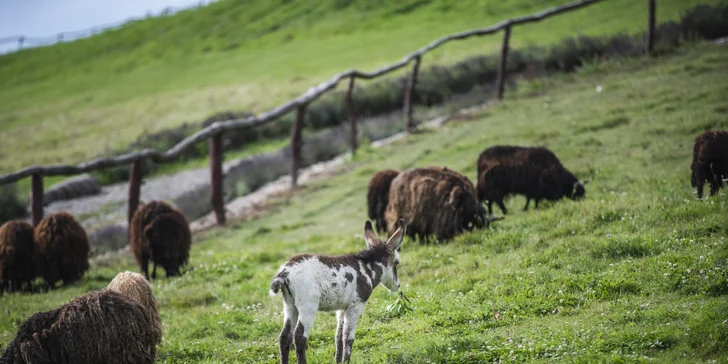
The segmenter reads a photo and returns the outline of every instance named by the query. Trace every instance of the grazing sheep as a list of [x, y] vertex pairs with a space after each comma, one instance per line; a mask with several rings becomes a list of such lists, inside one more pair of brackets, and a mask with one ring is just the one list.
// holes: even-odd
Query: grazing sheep
[[87, 234], [84, 229], [72, 215], [65, 211], [53, 213], [43, 218], [35, 228], [34, 234], [37, 250], [36, 269], [44, 278], [48, 285], [52, 287], [60, 280], [66, 285], [74, 282], [81, 278], [89, 267], [89, 258], [90, 246]]
[[121, 272], [115, 277], [106, 288], [73, 299], [56, 310], [35, 313], [20, 326], [14, 339], [8, 346], [0, 359], [4, 363], [152, 363], [156, 355], [156, 347], [162, 340], [162, 327], [151, 285], [139, 273]]
[[697, 188], [697, 196], [699, 199], [703, 197], [703, 187], [706, 180], [710, 183], [710, 195], [713, 196], [724, 186], [724, 179], [728, 179], [728, 131], [718, 130], [714, 130], [705, 132], [696, 138], [693, 150], [693, 158], [691, 166], [691, 186]]
[[373, 175], [369, 184], [367, 197], [368, 217], [375, 222], [376, 229], [380, 233], [388, 231], [384, 216], [388, 201], [390, 186], [392, 181], [400, 172], [396, 170], [388, 169], [377, 172]]
[[564, 167], [554, 153], [544, 147], [495, 146], [487, 149], [481, 153], [477, 161], [478, 177], [477, 193], [478, 201], [488, 203], [488, 212], [492, 215], [492, 205], [494, 201], [506, 215], [507, 211], [503, 200], [511, 195], [520, 194], [524, 195], [527, 200], [524, 210], [528, 210], [531, 199], [534, 199], [536, 208], [542, 199], [554, 201], [567, 197], [573, 199], [578, 199], [583, 197], [585, 193], [584, 185], [588, 182], [581, 182], [569, 171]]
[[380, 283], [389, 291], [397, 291], [400, 286], [397, 270], [400, 260], [398, 251], [403, 241], [406, 228], [404, 221], [400, 219], [396, 224], [396, 230], [386, 242], [379, 239], [373, 230], [370, 221], [366, 221], [364, 231], [365, 249], [359, 252], [336, 256], [301, 254], [294, 256], [281, 266], [272, 281], [269, 292], [271, 296], [281, 293], [283, 297], [283, 328], [279, 336], [280, 363], [287, 364], [291, 347], [294, 342], [298, 364], [306, 363], [306, 346], [312, 329], [315, 316], [318, 311], [336, 311], [337, 323], [335, 338], [335, 362], [350, 362], [357, 322], [372, 292]]
[[454, 170], [450, 169], [446, 167], [434, 166], [430, 166], [425, 169], [429, 169], [442, 172], [447, 173], [453, 176], [462, 180], [465, 185], [466, 189], [470, 192], [476, 197], [476, 187], [468, 177]]
[[191, 244], [191, 232], [187, 220], [180, 211], [161, 201], [153, 201], [139, 207], [133, 216], [130, 226], [130, 247], [142, 272], [148, 278], [148, 264], [151, 259], [153, 263], [152, 278], [156, 278], [156, 268], [158, 263], [164, 268], [168, 277], [179, 275], [179, 269], [187, 263]]
[[92, 292], [74, 299], [55, 310], [38, 313], [32, 316], [21, 325], [14, 340], [8, 346], [0, 361], [7, 363], [107, 363], [111, 364], [132, 363], [153, 363], [156, 355], [156, 346], [161, 340], [161, 333], [156, 328], [154, 320], [145, 307], [123, 294], [115, 291], [105, 289]]
[[392, 231], [394, 224], [400, 218], [404, 219], [408, 227], [408, 235], [412, 238], [418, 237], [422, 241], [427, 241], [433, 235], [440, 240], [447, 240], [464, 231], [487, 226], [491, 222], [501, 218], [488, 219], [483, 207], [471, 192], [467, 182], [463, 179], [450, 172], [441, 171], [435, 168], [416, 168], [401, 172], [392, 182], [389, 197], [389, 201], [385, 214], [385, 218]]
[[32, 282], [36, 276], [34, 261], [35, 257], [35, 246], [33, 234], [33, 227], [28, 222], [21, 220], [14, 220], [4, 223], [0, 228], [0, 293], [6, 289], [10, 292], [23, 289], [32, 290]]

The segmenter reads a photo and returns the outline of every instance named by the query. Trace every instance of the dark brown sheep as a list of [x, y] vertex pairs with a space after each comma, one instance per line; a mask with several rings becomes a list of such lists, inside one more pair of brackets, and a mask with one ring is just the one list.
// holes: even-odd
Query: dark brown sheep
[[467, 189], [469, 191], [476, 197], [476, 187], [468, 177], [458, 172], [447, 167], [435, 166], [430, 166], [425, 169], [429, 169], [442, 172], [447, 173], [455, 177], [460, 179], [464, 182]]
[[119, 292], [107, 289], [102, 289], [76, 298], [54, 310], [34, 314], [20, 326], [15, 338], [8, 346], [0, 359], [1, 363], [52, 363], [56, 364], [95, 363], [119, 364], [124, 363], [153, 363], [156, 355], [156, 346], [161, 342], [161, 331], [157, 330], [153, 317], [146, 308], [133, 299]]
[[64, 211], [45, 216], [34, 229], [34, 237], [37, 248], [36, 263], [37, 270], [44, 278], [50, 287], [54, 286], [56, 282], [62, 281], [64, 285], [72, 283], [80, 279], [89, 267], [89, 257], [90, 247], [88, 237], [85, 230], [72, 215]]
[[14, 220], [4, 223], [0, 228], [0, 293], [7, 289], [9, 293], [18, 290], [32, 290], [32, 282], [36, 276], [35, 266], [34, 262], [35, 256], [35, 246], [33, 234], [34, 232], [32, 225], [25, 221], [21, 220]]
[[389, 197], [389, 201], [385, 214], [388, 226], [393, 230], [398, 219], [402, 218], [408, 227], [407, 234], [410, 238], [418, 238], [422, 241], [427, 241], [433, 236], [440, 240], [447, 240], [464, 231], [487, 226], [490, 222], [498, 219], [488, 219], [483, 207], [475, 198], [465, 180], [452, 173], [434, 168], [416, 168], [401, 172], [392, 182]]
[[191, 244], [191, 232], [187, 220], [180, 211], [161, 201], [152, 201], [139, 207], [133, 216], [130, 226], [130, 247], [136, 260], [147, 280], [149, 276], [148, 267], [149, 260], [153, 261], [152, 278], [156, 278], [156, 268], [158, 263], [164, 268], [168, 277], [175, 276], [180, 273], [180, 268], [188, 262], [189, 252]]
[[368, 187], [367, 200], [368, 214], [369, 218], [375, 222], [376, 229], [380, 233], [386, 232], [388, 230], [385, 218], [384, 217], [388, 201], [390, 186], [392, 181], [400, 172], [396, 170], [389, 169], [385, 170], [382, 170], [374, 174], [371, 179]]
[[697, 198], [703, 198], [703, 189], [706, 179], [711, 186], [710, 191], [711, 196], [715, 195], [724, 185], [724, 179], [728, 179], [728, 131], [718, 130], [714, 130], [705, 132], [696, 138], [693, 150], [693, 158], [691, 166], [691, 186], [697, 188]]
[[588, 182], [581, 182], [569, 171], [562, 164], [553, 152], [544, 147], [494, 146], [483, 151], [477, 160], [478, 178], [477, 193], [478, 201], [488, 203], [488, 212], [492, 215], [492, 205], [494, 201], [506, 215], [507, 210], [504, 204], [504, 199], [512, 195], [520, 194], [525, 196], [527, 200], [523, 210], [528, 210], [531, 199], [535, 200], [536, 209], [543, 199], [554, 201], [567, 197], [573, 199], [578, 199], [583, 197], [585, 193], [584, 185]]

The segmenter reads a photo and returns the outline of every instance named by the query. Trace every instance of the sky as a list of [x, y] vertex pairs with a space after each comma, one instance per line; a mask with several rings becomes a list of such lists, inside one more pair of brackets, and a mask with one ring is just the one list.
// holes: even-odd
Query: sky
[[[56, 37], [58, 33], [79, 31], [114, 23], [120, 22], [132, 17], [136, 18], [145, 16], [149, 12], [156, 16], [167, 7], [189, 7], [203, 2], [208, 4], [211, 0], [0, 0], [0, 38], [15, 36], [38, 37]], [[17, 48], [17, 42], [10, 45], [13, 49]], [[0, 48], [5, 48], [3, 44]]]

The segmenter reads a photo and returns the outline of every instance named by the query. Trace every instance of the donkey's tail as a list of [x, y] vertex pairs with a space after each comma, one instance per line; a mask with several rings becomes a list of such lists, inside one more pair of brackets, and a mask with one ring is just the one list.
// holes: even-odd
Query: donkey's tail
[[287, 277], [288, 275], [288, 270], [280, 270], [276, 275], [272, 281], [269, 290], [269, 295], [273, 296], [277, 295], [283, 288], [287, 287], [289, 282]]

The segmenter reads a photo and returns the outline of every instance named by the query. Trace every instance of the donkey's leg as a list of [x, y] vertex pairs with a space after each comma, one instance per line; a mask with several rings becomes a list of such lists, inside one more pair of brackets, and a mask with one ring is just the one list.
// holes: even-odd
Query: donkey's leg
[[343, 340], [344, 316], [344, 310], [340, 310], [336, 312], [337, 322], [337, 326], [335, 338], [336, 347], [335, 352], [335, 362], [338, 363], [342, 362], [343, 358], [344, 341]]
[[282, 364], [287, 364], [289, 360], [289, 356], [291, 345], [293, 341], [293, 326], [298, 322], [298, 312], [293, 302], [292, 297], [286, 295], [286, 293], [283, 293], [284, 299], [284, 321], [283, 328], [279, 336], [280, 362]]
[[294, 331], [294, 340], [298, 364], [307, 364], [306, 354], [307, 344], [307, 339], [311, 331], [316, 313], [318, 309], [317, 307], [302, 307], [298, 304], [298, 322]]
[[355, 332], [358, 319], [361, 314], [364, 307], [363, 303], [349, 308], [344, 313], [344, 328], [343, 332], [344, 346], [344, 355], [343, 362], [350, 362], [351, 353], [353, 348], [353, 344], [355, 336]]

